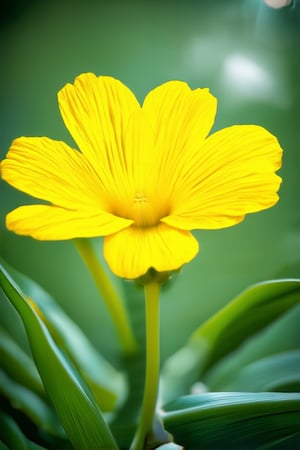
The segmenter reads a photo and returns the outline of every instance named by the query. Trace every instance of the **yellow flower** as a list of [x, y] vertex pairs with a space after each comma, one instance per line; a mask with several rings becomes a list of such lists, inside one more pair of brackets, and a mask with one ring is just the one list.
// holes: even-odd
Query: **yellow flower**
[[58, 94], [60, 112], [67, 128], [79, 148], [80, 152], [62, 142], [43, 137], [28, 138], [22, 137], [15, 140], [1, 166], [3, 179], [16, 188], [48, 203], [22, 206], [7, 214], [7, 227], [18, 234], [31, 236], [41, 240], [60, 240], [84, 237], [104, 236], [104, 256], [112, 271], [119, 276], [133, 279], [145, 274], [151, 267], [160, 272], [176, 270], [194, 258], [198, 251], [198, 243], [189, 230], [196, 229], [217, 229], [231, 226], [242, 221], [245, 215], [274, 206], [278, 199], [277, 193], [282, 179], [274, 173], [280, 168], [282, 151], [276, 138], [263, 128], [255, 125], [242, 125], [225, 128], [208, 136], [214, 122], [217, 103], [207, 88], [191, 90], [186, 83], [177, 80], [164, 83], [150, 92], [141, 106], [132, 92], [115, 78], [85, 73], [76, 78], [74, 84], [67, 84]]

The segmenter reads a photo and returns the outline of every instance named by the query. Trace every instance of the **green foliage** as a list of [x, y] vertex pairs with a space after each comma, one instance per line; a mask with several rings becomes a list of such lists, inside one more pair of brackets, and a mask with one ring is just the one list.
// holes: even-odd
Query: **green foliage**
[[261, 449], [270, 447], [300, 431], [299, 427], [300, 415], [300, 394], [264, 393], [257, 394], [249, 393], [211, 393], [181, 397], [165, 407], [164, 421], [166, 426], [174, 435], [177, 442], [184, 443], [185, 448], [190, 450], [226, 448], [227, 444], [230, 449], [234, 450], [241, 449]]
[[[4, 262], [15, 282], [5, 269], [1, 269], [1, 287], [9, 303], [13, 305], [24, 323], [33, 358], [22, 348], [11, 330], [0, 329], [1, 370], [0, 375], [1, 422], [0, 441], [3, 448], [30, 449], [70, 449], [129, 448], [138, 418], [142, 398], [145, 367], [145, 350], [144, 308], [141, 289], [129, 283], [124, 284], [124, 293], [134, 331], [141, 350], [135, 355], [120, 357], [117, 371], [98, 351], [79, 328], [41, 287], [23, 275], [10, 268]], [[229, 442], [232, 449], [284, 448], [285, 444], [297, 445], [300, 428], [300, 374], [300, 354], [298, 349], [291, 349], [264, 356], [242, 366], [237, 370], [226, 372], [222, 364], [243, 351], [243, 345], [276, 322], [300, 302], [300, 279], [271, 281], [252, 286], [196, 329], [185, 346], [164, 363], [161, 390], [161, 402], [168, 402], [158, 415], [164, 427], [173, 436], [175, 442], [164, 443], [166, 433], [158, 448], [169, 450], [184, 448], [188, 450], [221, 448], [223, 442]], [[192, 392], [200, 392], [202, 388], [202, 393], [180, 396]]]
[[63, 436], [61, 428], [56, 416], [53, 411], [42, 398], [41, 398], [36, 394], [20, 384], [13, 381], [2, 371], [0, 371], [0, 392], [4, 397], [8, 399], [10, 403], [18, 407], [18, 410], [28, 417], [36, 427], [51, 434], [59, 436]]
[[202, 378], [210, 368], [232, 352], [239, 348], [245, 341], [264, 329], [274, 321], [279, 318], [300, 302], [300, 280], [280, 280], [261, 283], [249, 288], [208, 320], [195, 331], [187, 344], [170, 358], [165, 364], [162, 375], [163, 382], [162, 397], [164, 402], [171, 400], [178, 396], [188, 393], [191, 386]]
[[0, 327], [0, 357], [2, 369], [17, 382], [21, 383], [30, 390], [42, 396], [46, 394], [37, 370], [35, 364], [25, 351], [17, 344], [3, 327]]
[[254, 392], [274, 391], [285, 392], [300, 392], [300, 350], [289, 350], [291, 351], [282, 352], [259, 359], [244, 366], [229, 376], [224, 376], [224, 370], [218, 368], [208, 376], [207, 380], [210, 390], [217, 391], [246, 391], [250, 389]]
[[126, 384], [124, 376], [119, 372], [104, 358], [100, 354], [86, 337], [79, 327], [69, 318], [49, 294], [44, 291], [41, 287], [23, 275], [9, 268], [19, 286], [28, 297], [33, 298], [43, 320], [47, 326], [55, 343], [60, 347], [74, 365], [93, 394], [98, 405], [105, 412], [112, 412], [118, 404], [122, 402], [126, 393]]
[[[30, 441], [23, 433], [15, 421], [11, 417], [4, 413], [0, 412], [0, 449], [7, 450], [5, 449], [24, 450], [41, 450], [44, 448]], [[1, 441], [3, 438], [3, 442]]]
[[25, 297], [3, 269], [1, 269], [1, 287], [20, 315], [25, 326], [35, 361], [46, 390], [55, 408], [63, 426], [71, 442], [75, 449], [85, 449], [102, 448], [113, 449], [117, 448], [109, 429], [91, 394], [75, 369], [55, 343], [41, 318], [41, 313], [33, 302]]

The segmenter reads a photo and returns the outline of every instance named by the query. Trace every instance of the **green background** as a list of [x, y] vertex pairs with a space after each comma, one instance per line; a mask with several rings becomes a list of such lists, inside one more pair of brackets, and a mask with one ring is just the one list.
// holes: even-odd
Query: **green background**
[[[279, 173], [284, 179], [280, 192], [280, 202], [272, 209], [248, 216], [242, 224], [225, 230], [195, 232], [202, 248], [195, 260], [188, 265], [165, 287], [161, 301], [162, 355], [163, 359], [183, 344], [192, 331], [204, 320], [250, 284], [267, 279], [300, 276], [300, 212], [299, 203], [300, 181], [300, 89], [300, 23], [299, 2], [295, 1], [291, 7], [273, 11], [259, 0], [138, 1], [55, 0], [51, 1], [9, 2], [4, 9], [0, 34], [1, 55], [0, 112], [0, 157], [4, 157], [12, 140], [19, 136], [45, 136], [72, 142], [60, 118], [56, 97], [58, 90], [81, 73], [89, 71], [119, 78], [132, 89], [140, 100], [155, 86], [170, 79], [186, 80], [192, 87], [208, 87], [218, 99], [218, 113], [214, 130], [234, 124], [260, 124], [277, 136], [284, 150], [283, 167]], [[0, 254], [13, 266], [38, 282], [56, 298], [63, 308], [83, 329], [106, 355], [112, 357], [117, 350], [117, 343], [111, 322], [88, 273], [71, 242], [40, 242], [5, 231], [5, 214], [15, 207], [33, 200], [0, 182]], [[270, 352], [300, 346], [296, 330], [300, 312], [295, 310], [279, 324], [266, 332], [263, 339]], [[267, 351], [256, 345], [244, 350], [250, 354]], [[9, 312], [3, 304], [2, 316], [9, 326]], [[100, 257], [102, 243], [100, 238], [96, 243]], [[121, 287], [120, 280], [114, 280]]]

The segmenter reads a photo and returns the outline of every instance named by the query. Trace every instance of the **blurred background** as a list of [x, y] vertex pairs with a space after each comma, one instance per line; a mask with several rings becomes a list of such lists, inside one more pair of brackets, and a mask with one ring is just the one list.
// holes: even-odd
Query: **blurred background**
[[[161, 302], [162, 354], [163, 360], [182, 345], [197, 326], [251, 284], [268, 279], [300, 277], [300, 209], [299, 204], [300, 182], [300, 10], [298, 0], [276, 10], [260, 0], [190, 0], [180, 1], [148, 0], [141, 1], [103, 0], [6, 0], [2, 8], [0, 38], [1, 55], [0, 112], [0, 155], [3, 159], [12, 140], [20, 136], [46, 136], [72, 142], [60, 118], [56, 96], [59, 89], [81, 73], [89, 71], [118, 78], [131, 88], [140, 100], [156, 85], [172, 79], [185, 80], [192, 87], [208, 87], [218, 99], [218, 112], [214, 130], [235, 124], [260, 124], [277, 136], [284, 150], [283, 168], [279, 171], [284, 180], [280, 192], [280, 202], [272, 209], [248, 216], [242, 224], [225, 230], [195, 232], [202, 248], [196, 259], [188, 265], [165, 288]], [[14, 267], [40, 283], [108, 357], [112, 357], [117, 350], [117, 344], [111, 322], [88, 273], [71, 242], [39, 242], [29, 238], [16, 236], [5, 229], [5, 214], [20, 204], [32, 203], [32, 199], [0, 182], [0, 256]], [[299, 346], [298, 326], [300, 309], [294, 311], [263, 334], [264, 346], [256, 345], [248, 354], [277, 351]], [[0, 304], [2, 319], [9, 327], [11, 310], [4, 304]], [[102, 243], [100, 238], [94, 242], [101, 258]], [[114, 280], [122, 288], [120, 280]]]

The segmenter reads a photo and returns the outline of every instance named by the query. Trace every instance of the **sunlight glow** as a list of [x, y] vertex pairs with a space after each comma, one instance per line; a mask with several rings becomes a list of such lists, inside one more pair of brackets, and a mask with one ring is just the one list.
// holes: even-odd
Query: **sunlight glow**
[[254, 94], [269, 93], [273, 88], [273, 84], [271, 76], [264, 68], [248, 57], [241, 54], [232, 54], [225, 60], [223, 68], [223, 74], [225, 82], [230, 85], [246, 94]]

